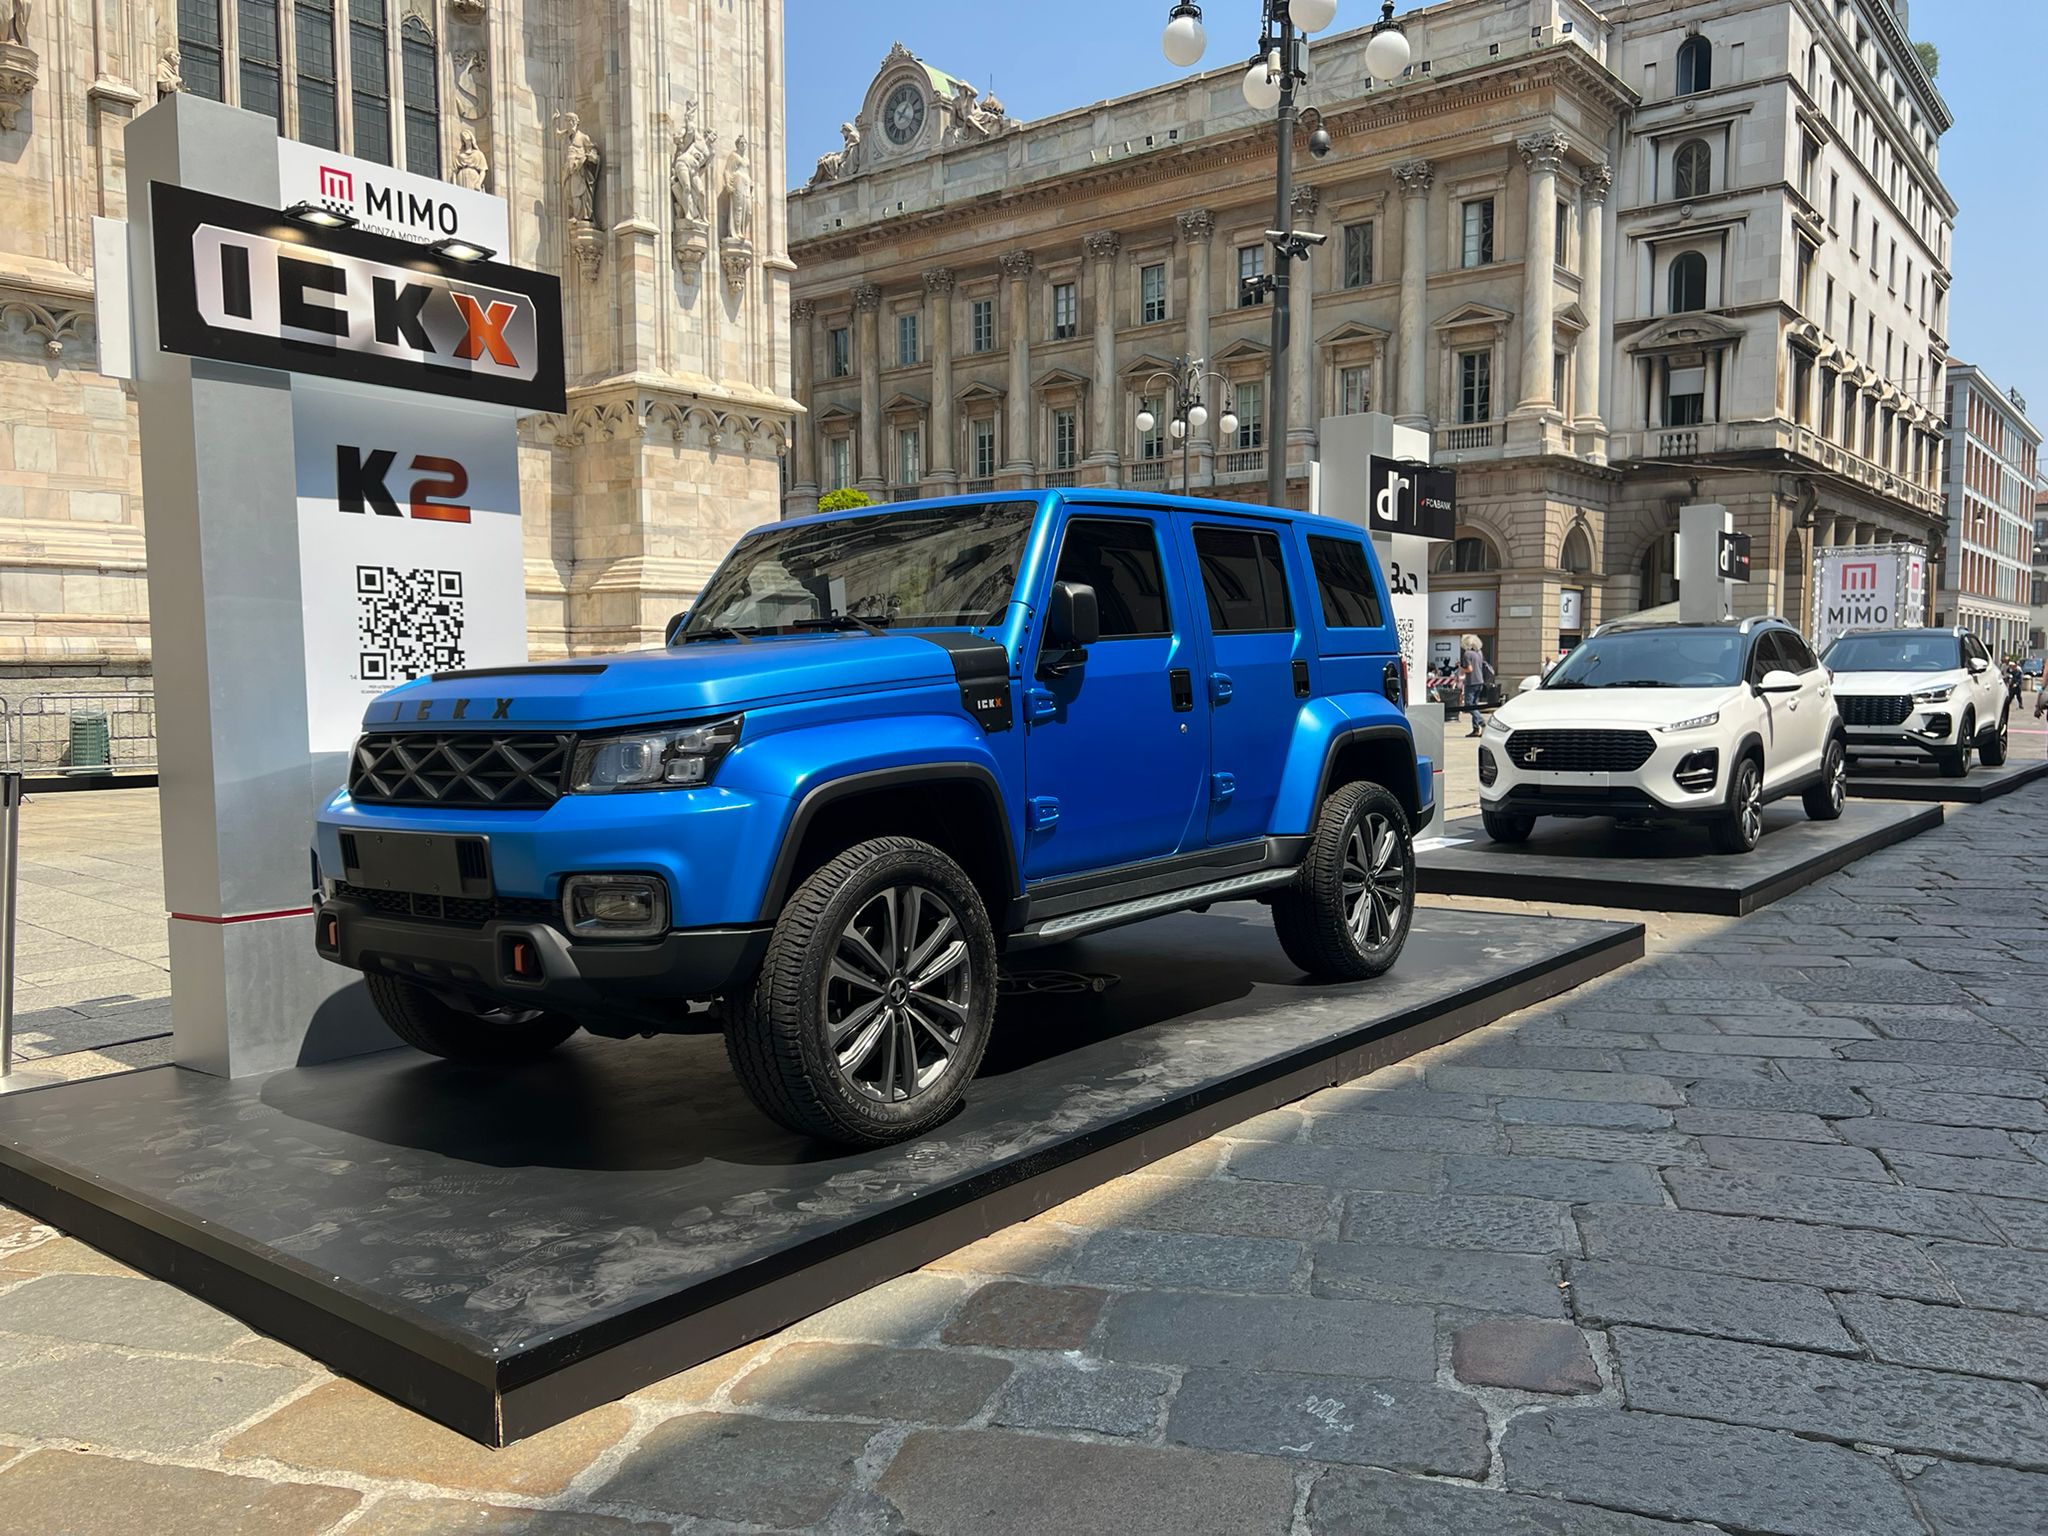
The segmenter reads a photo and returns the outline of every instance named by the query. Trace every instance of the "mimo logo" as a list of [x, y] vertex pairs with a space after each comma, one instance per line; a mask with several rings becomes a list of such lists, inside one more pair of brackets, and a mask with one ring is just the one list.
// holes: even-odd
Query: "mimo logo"
[[324, 200], [346, 203], [354, 203], [354, 178], [352, 173], [339, 167], [322, 165], [318, 169], [318, 189], [320, 197]]
[[404, 490], [405, 512], [387, 485], [397, 459], [396, 451], [338, 444], [336, 466], [336, 498], [340, 512], [395, 517], [409, 513], [413, 518], [433, 521], [470, 523], [471, 506], [454, 499], [466, 495], [470, 477], [465, 467], [453, 458], [423, 454], [413, 456], [408, 467], [421, 475]]
[[1844, 562], [1841, 567], [1841, 584], [1843, 592], [1876, 592], [1878, 588], [1878, 566], [1875, 561]]

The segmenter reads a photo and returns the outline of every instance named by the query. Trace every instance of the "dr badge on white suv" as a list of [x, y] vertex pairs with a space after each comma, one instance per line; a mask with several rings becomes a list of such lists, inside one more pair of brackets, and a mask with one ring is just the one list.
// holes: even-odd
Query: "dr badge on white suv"
[[1482, 820], [1489, 837], [1501, 843], [1523, 843], [1540, 816], [1608, 817], [1635, 822], [1703, 823], [1721, 852], [1748, 852], [1761, 838], [1765, 802], [1798, 793], [1810, 818], [1829, 821], [1843, 814], [1847, 746], [1830, 679], [1798, 632], [1779, 618], [1753, 618], [1702, 624], [1621, 621], [1602, 626], [1543, 678], [1525, 680], [1518, 695], [1491, 716], [1479, 752]]
[[1966, 776], [1973, 746], [1987, 768], [2004, 764], [2008, 748], [2007, 687], [1979, 636], [1961, 627], [1852, 631], [1830, 644], [1823, 661], [1833, 674], [1852, 756], [1932, 758], [1947, 777]]

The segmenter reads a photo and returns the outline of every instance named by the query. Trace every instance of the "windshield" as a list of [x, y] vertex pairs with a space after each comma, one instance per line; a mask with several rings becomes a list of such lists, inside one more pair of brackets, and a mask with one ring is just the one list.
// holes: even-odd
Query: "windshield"
[[964, 627], [996, 622], [1009, 602], [1037, 505], [1031, 500], [910, 509], [759, 531], [743, 539], [720, 566], [691, 612], [681, 638], [725, 632], [780, 632], [854, 620], [844, 627]]
[[1958, 639], [1954, 635], [1937, 631], [1918, 633], [1882, 633], [1846, 636], [1837, 640], [1824, 655], [1824, 664], [1835, 672], [1935, 672], [1959, 669], [1962, 664]]
[[1559, 663], [1543, 682], [1544, 689], [1607, 688], [1673, 688], [1729, 686], [1740, 680], [1744, 637], [1732, 629], [1669, 629], [1618, 630], [1586, 640]]

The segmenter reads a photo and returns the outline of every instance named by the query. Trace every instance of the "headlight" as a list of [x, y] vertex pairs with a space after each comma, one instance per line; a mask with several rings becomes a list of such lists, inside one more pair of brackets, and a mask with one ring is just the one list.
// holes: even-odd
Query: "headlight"
[[1954, 692], [1954, 684], [1949, 684], [1917, 690], [1911, 696], [1914, 703], [1938, 703], [1948, 700]]
[[1720, 718], [1718, 711], [1693, 717], [1669, 724], [1659, 728], [1664, 732], [1668, 733], [1707, 728], [1717, 724]]
[[1484, 728], [1485, 733], [1505, 735], [1510, 731], [1511, 727], [1501, 721], [1497, 712], [1487, 717]]
[[622, 875], [573, 875], [564, 880], [561, 901], [568, 932], [577, 937], [630, 939], [653, 937], [667, 930], [670, 913], [665, 883], [656, 876]]
[[718, 764], [740, 739], [743, 715], [715, 721], [585, 738], [577, 746], [570, 788], [573, 793], [595, 793], [697, 786], [710, 782]]

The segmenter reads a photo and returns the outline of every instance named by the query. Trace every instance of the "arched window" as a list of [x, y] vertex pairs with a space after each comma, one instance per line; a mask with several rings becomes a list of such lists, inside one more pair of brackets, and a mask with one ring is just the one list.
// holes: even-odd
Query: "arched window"
[[1565, 537], [1560, 556], [1560, 568], [1573, 574], [1587, 574], [1593, 569], [1592, 543], [1584, 526], [1574, 526]]
[[407, 16], [401, 26], [401, 76], [404, 88], [405, 168], [412, 173], [437, 178], [441, 176], [441, 149], [438, 103], [438, 68], [436, 46], [431, 32], [417, 17]]
[[1679, 47], [1676, 60], [1677, 94], [1684, 95], [1707, 90], [1711, 84], [1711, 45], [1703, 36], [1696, 34], [1687, 38]]
[[1711, 149], [1704, 139], [1691, 139], [1678, 146], [1674, 159], [1674, 196], [1679, 199], [1695, 199], [1705, 196], [1711, 189]]
[[1706, 307], [1707, 267], [1704, 255], [1696, 251], [1684, 251], [1672, 258], [1669, 274], [1669, 309], [1673, 314], [1701, 310]]
[[1480, 535], [1462, 535], [1444, 546], [1438, 553], [1433, 570], [1439, 573], [1467, 573], [1501, 570], [1501, 561], [1497, 550], [1489, 539]]

